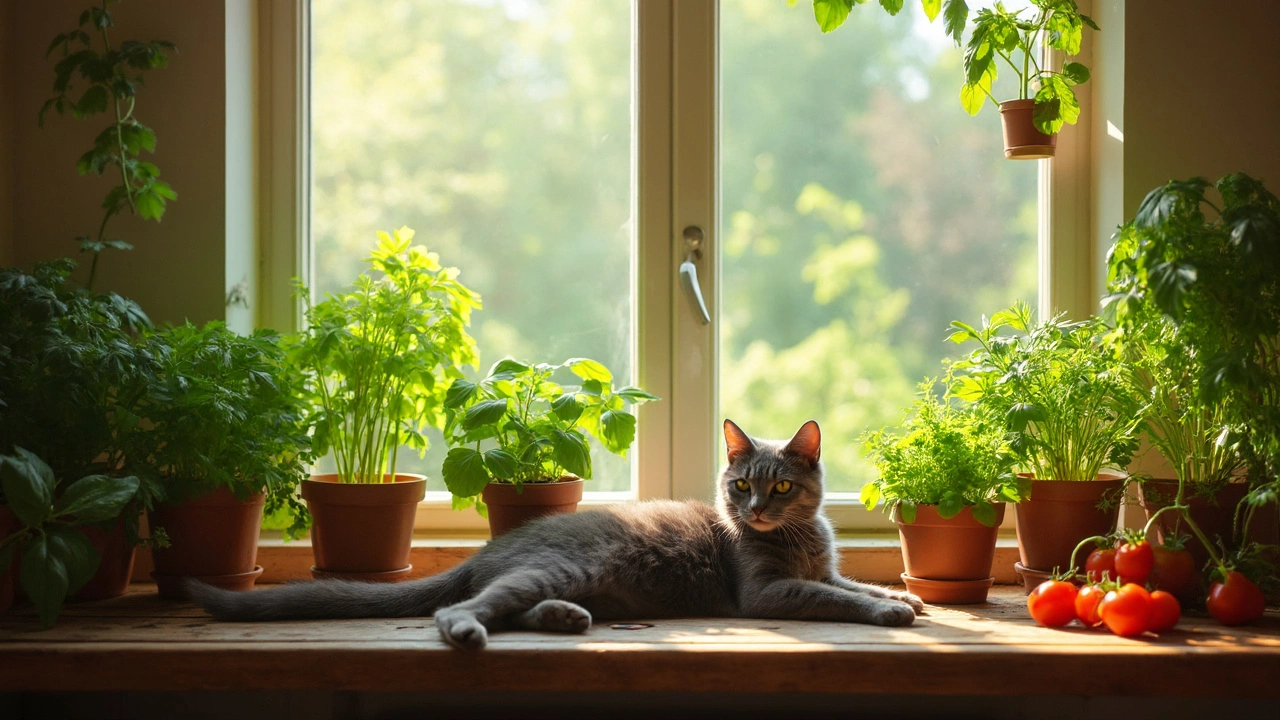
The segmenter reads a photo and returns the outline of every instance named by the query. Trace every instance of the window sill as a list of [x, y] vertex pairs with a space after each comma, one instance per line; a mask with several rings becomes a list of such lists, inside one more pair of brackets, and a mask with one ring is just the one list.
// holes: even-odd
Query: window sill
[[[899, 541], [896, 534], [844, 535], [837, 540], [843, 574], [868, 582], [885, 583], [899, 583], [903, 567]], [[463, 561], [485, 544], [487, 537], [479, 534], [457, 535], [415, 537], [410, 553], [411, 578], [423, 577], [444, 571]], [[277, 583], [309, 578], [313, 560], [310, 541], [306, 540], [286, 542], [277, 537], [264, 537], [259, 541], [258, 562], [265, 569], [259, 583]], [[996, 584], [1017, 584], [1021, 581], [1012, 568], [1018, 557], [1016, 541], [1013, 537], [1002, 537], [998, 539], [992, 571]], [[151, 582], [152, 565], [149, 551], [138, 552], [133, 577], [135, 583]]]

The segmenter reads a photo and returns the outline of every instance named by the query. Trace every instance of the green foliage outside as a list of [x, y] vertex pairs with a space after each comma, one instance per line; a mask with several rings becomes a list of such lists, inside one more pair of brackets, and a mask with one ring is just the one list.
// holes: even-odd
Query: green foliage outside
[[[612, 372], [601, 363], [587, 358], [573, 358], [559, 365], [525, 363], [511, 359], [499, 360], [482, 381], [455, 380], [445, 395], [446, 434], [452, 446], [442, 466], [443, 481], [454, 497], [454, 508], [475, 505], [484, 512], [478, 496], [490, 481], [509, 482], [519, 487], [525, 483], [555, 481], [568, 474], [589, 480], [593, 474], [589, 436], [614, 455], [624, 456], [636, 437], [636, 417], [626, 409], [658, 398], [638, 388], [629, 386], [614, 390]], [[552, 379], [562, 370], [568, 370], [581, 384], [564, 386]]]
[[899, 427], [868, 433], [863, 439], [867, 455], [877, 466], [880, 477], [862, 487], [861, 500], [870, 511], [883, 499], [886, 511], [893, 510], [907, 523], [914, 522], [917, 505], [934, 505], [942, 518], [954, 517], [969, 505], [975, 519], [988, 526], [994, 525], [997, 517], [993, 502], [1017, 502], [1028, 495], [1029, 481], [1014, 474], [1016, 457], [1009, 445], [1007, 432], [1002, 422], [974, 407], [936, 394], [936, 381], [930, 380], [921, 385], [918, 398]]

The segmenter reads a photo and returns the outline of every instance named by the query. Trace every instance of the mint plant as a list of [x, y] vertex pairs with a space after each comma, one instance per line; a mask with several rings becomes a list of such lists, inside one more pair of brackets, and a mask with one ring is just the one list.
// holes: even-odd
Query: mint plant
[[950, 340], [957, 343], [975, 342], [978, 346], [968, 356], [953, 362], [950, 393], [960, 399], [978, 404], [982, 411], [997, 414], [1012, 434], [1010, 444], [1022, 466], [1041, 480], [1092, 481], [1104, 466], [1126, 467], [1137, 447], [1136, 431], [1141, 420], [1141, 404], [1135, 400], [1118, 360], [1100, 345], [1105, 328], [1096, 318], [1071, 323], [1060, 317], [1036, 324], [1031, 308], [1022, 302], [983, 320], [980, 329], [960, 321], [953, 321]]
[[[441, 468], [445, 484], [454, 497], [455, 508], [477, 504], [480, 493], [489, 482], [525, 483], [554, 482], [567, 474], [590, 480], [592, 473], [589, 436], [613, 454], [624, 455], [635, 439], [636, 418], [627, 408], [659, 399], [632, 385], [614, 391], [612, 373], [600, 362], [576, 357], [559, 365], [531, 364], [509, 359], [497, 362], [479, 383], [457, 378], [448, 389], [444, 405], [446, 416], [445, 435], [452, 446]], [[579, 385], [561, 385], [552, 378], [564, 368], [581, 380]]]
[[49, 110], [83, 120], [110, 111], [112, 122], [96, 136], [93, 146], [80, 157], [76, 165], [80, 175], [118, 173], [120, 181], [109, 190], [102, 204], [104, 214], [96, 234], [77, 237], [81, 251], [93, 254], [87, 286], [93, 288], [101, 252], [106, 249], [131, 249], [129, 242], [107, 236], [108, 221], [127, 210], [145, 220], [161, 221], [168, 202], [178, 197], [169, 184], [159, 179], [160, 171], [155, 164], [140, 159], [141, 152], [154, 152], [157, 140], [153, 130], [139, 122], [134, 113], [137, 87], [144, 83], [144, 72], [167, 66], [169, 52], [177, 51], [173, 43], [161, 40], [112, 42], [111, 33], [114, 23], [109, 0], [102, 0], [101, 4], [86, 9], [80, 15], [77, 28], [54, 37], [45, 55], [60, 51], [60, 58], [55, 66], [54, 95], [45, 102], [38, 115], [42, 127]]
[[20, 447], [11, 455], [0, 455], [0, 484], [5, 502], [24, 527], [0, 542], [0, 573], [7, 572], [14, 557], [21, 557], [19, 579], [21, 586], [36, 609], [43, 626], [47, 628], [54, 624], [66, 598], [92, 578], [100, 562], [99, 554], [77, 525], [113, 521], [133, 499], [139, 488], [137, 477], [86, 476], [64, 487], [51, 468], [36, 455]]
[[472, 311], [481, 307], [481, 298], [458, 280], [459, 270], [441, 266], [437, 255], [411, 243], [415, 232], [404, 226], [393, 233], [379, 232], [377, 246], [368, 259], [371, 268], [357, 279], [352, 290], [313, 304], [304, 285], [298, 287], [306, 305], [307, 329], [291, 343], [290, 361], [305, 374], [304, 397], [313, 431], [312, 446], [318, 457], [331, 450], [343, 483], [379, 483], [396, 472], [396, 451], [404, 444], [424, 454], [429, 443], [423, 432], [428, 427], [443, 427], [445, 395], [450, 381], [463, 377], [462, 368], [479, 363], [475, 343], [467, 331]]
[[952, 518], [968, 506], [978, 522], [993, 527], [997, 516], [993, 503], [1019, 501], [1028, 496], [1030, 481], [1013, 473], [1017, 459], [1008, 442], [1009, 438], [1003, 423], [954, 398], [938, 396], [933, 390], [936, 380], [929, 380], [921, 384], [918, 399], [909, 410], [904, 422], [895, 430], [883, 429], [865, 434], [861, 439], [866, 456], [877, 465], [879, 477], [863, 486], [860, 499], [868, 510], [873, 510], [883, 498], [886, 510], [896, 512], [904, 523], [914, 522], [918, 505], [933, 505], [942, 518]]

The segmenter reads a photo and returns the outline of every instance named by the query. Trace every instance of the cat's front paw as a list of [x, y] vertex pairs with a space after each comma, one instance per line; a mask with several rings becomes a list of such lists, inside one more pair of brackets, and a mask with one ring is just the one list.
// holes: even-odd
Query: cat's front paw
[[435, 613], [435, 622], [443, 641], [454, 647], [463, 650], [483, 650], [487, 644], [487, 630], [472, 613], [458, 610], [443, 609]]
[[872, 622], [877, 625], [889, 627], [902, 627], [911, 625], [915, 620], [916, 612], [910, 605], [894, 600], [887, 600], [878, 604], [872, 614]]

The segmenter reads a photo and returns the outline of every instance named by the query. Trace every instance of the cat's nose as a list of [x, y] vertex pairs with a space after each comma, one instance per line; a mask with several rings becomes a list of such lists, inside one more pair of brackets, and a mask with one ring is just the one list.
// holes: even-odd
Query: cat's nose
[[751, 509], [756, 519], [760, 519], [761, 515], [763, 511], [763, 508], [757, 507], [752, 507]]

